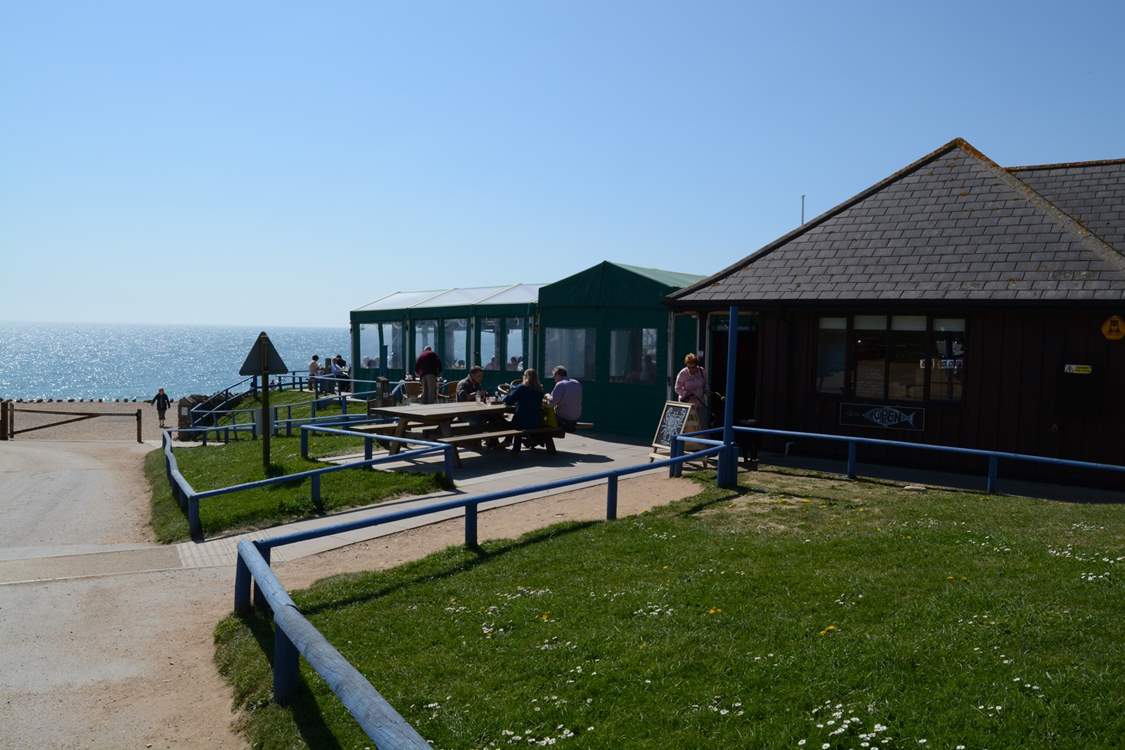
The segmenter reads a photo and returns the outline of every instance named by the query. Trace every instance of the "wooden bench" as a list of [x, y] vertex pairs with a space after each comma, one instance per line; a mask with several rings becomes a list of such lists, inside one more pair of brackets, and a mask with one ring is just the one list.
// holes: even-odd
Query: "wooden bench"
[[548, 427], [531, 429], [506, 429], [474, 434], [469, 434], [438, 438], [437, 441], [454, 446], [457, 465], [461, 467], [460, 449], [467, 448], [480, 452], [482, 443], [487, 440], [497, 440], [505, 438], [519, 439], [524, 438], [543, 439], [548, 454], [554, 455], [557, 451], [554, 440], [564, 438], [565, 434], [561, 429]]

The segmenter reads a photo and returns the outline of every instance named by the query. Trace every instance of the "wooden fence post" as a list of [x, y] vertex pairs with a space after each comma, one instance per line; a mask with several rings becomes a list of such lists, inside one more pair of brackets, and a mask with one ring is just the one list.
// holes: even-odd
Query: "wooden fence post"
[[7, 401], [0, 400], [0, 440], [8, 440], [8, 421], [9, 417], [8, 412], [9, 406]]
[[136, 413], [136, 437], [138, 443], [143, 443], [142, 432], [142, 410], [137, 408]]

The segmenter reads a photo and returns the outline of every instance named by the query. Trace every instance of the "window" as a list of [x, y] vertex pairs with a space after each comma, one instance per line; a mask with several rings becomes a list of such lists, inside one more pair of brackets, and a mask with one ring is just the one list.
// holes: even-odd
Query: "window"
[[928, 349], [927, 316], [892, 316], [891, 321], [891, 344], [889, 357], [887, 398], [891, 400], [902, 400], [923, 401], [925, 396], [925, 360]]
[[816, 392], [843, 395], [863, 399], [899, 401], [958, 401], [962, 399], [966, 321], [962, 318], [931, 318], [925, 315], [854, 315], [851, 320], [850, 332], [847, 317], [823, 317], [818, 319], [818, 336]]
[[400, 321], [381, 323], [380, 328], [381, 339], [379, 360], [385, 368], [392, 370], [404, 368], [404, 346], [403, 325]]
[[436, 349], [437, 329], [437, 320], [418, 320], [414, 322], [414, 357], [418, 357], [427, 345]]
[[359, 361], [360, 367], [371, 369], [380, 367], [382, 361], [379, 336], [380, 328], [379, 324], [359, 324], [359, 331], [360, 357]]
[[931, 370], [930, 399], [958, 401], [962, 398], [963, 376], [963, 367], [966, 345], [964, 319], [944, 318], [936, 318], [933, 322], [933, 356], [930, 362]]
[[500, 329], [500, 321], [495, 318], [485, 318], [480, 320], [480, 343], [479, 350], [476, 354], [476, 364], [480, 365], [486, 370], [500, 370], [498, 359], [499, 355], [498, 348]]
[[854, 319], [854, 360], [852, 380], [856, 397], [860, 398], [879, 399], [885, 398], [885, 377], [887, 346], [886, 316], [857, 315]]
[[548, 372], [560, 365], [566, 368], [570, 377], [577, 379], [593, 380], [595, 376], [595, 328], [546, 328], [545, 333], [545, 366]]
[[620, 383], [635, 383], [652, 384], [656, 382], [657, 329], [652, 328], [642, 329], [615, 329], [610, 332], [610, 360], [609, 381]]
[[845, 389], [847, 338], [847, 319], [843, 317], [821, 317], [819, 321], [817, 375], [816, 388], [818, 392], [841, 394]]
[[506, 334], [506, 354], [507, 358], [505, 370], [518, 372], [526, 368], [526, 356], [524, 332], [526, 319], [522, 317], [510, 317], [505, 320]]
[[441, 353], [445, 367], [449, 369], [466, 369], [468, 360], [468, 321], [464, 319], [446, 319], [443, 323], [443, 345]]

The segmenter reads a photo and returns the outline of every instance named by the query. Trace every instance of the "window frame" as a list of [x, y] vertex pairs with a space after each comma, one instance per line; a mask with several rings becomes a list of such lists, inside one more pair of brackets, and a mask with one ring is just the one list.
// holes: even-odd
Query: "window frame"
[[[962, 374], [959, 397], [951, 399], [948, 395], [952, 388], [948, 386], [942, 394], [933, 394], [933, 364], [939, 333], [935, 332], [934, 326], [937, 319], [963, 321], [963, 329], [960, 333], [964, 342], [964, 355], [968, 356], [970, 319], [968, 314], [899, 312], [896, 317], [926, 317], [925, 339], [927, 352], [925, 360], [923, 379], [923, 398], [916, 400], [890, 398], [890, 380], [892, 357], [897, 345], [896, 334], [916, 333], [916, 331], [896, 331], [893, 326], [896, 313], [888, 311], [863, 311], [858, 313], [849, 312], [845, 313], [833, 312], [818, 313], [814, 318], [813, 328], [816, 337], [812, 373], [812, 391], [816, 397], [843, 399], [861, 399], [866, 401], [913, 405], [933, 404], [938, 405], [960, 405], [964, 403], [967, 385]], [[857, 316], [884, 316], [886, 320], [883, 366], [883, 395], [879, 398], [856, 396], [856, 333], [855, 320]], [[820, 390], [817, 385], [817, 371], [821, 354], [820, 323], [822, 318], [841, 318], [846, 320], [846, 340], [844, 386], [840, 393]]]

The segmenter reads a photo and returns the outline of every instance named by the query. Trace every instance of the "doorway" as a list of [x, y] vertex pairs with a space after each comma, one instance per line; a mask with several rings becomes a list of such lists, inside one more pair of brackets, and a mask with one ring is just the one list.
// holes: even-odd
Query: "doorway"
[[[734, 413], [736, 421], [756, 419], [758, 324], [757, 316], [753, 314], [740, 314], [738, 320], [735, 395]], [[712, 313], [709, 317], [706, 357], [709, 385], [709, 405], [712, 425], [722, 425], [724, 416], [726, 384], [727, 344], [729, 321], [728, 315]]]

